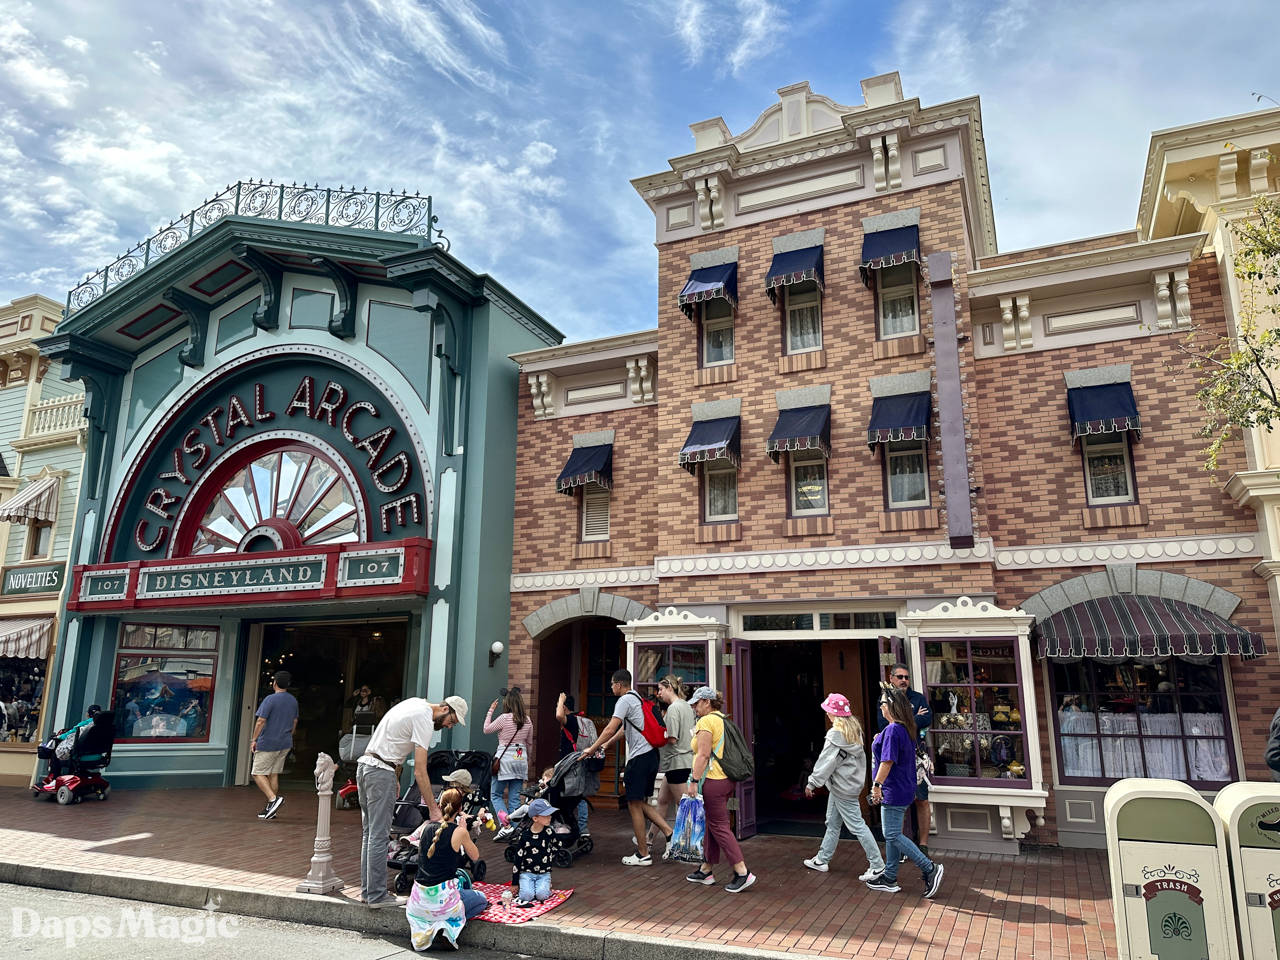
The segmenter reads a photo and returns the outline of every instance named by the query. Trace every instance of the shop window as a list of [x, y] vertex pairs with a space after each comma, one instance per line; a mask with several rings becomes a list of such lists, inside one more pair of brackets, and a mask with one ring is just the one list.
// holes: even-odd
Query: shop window
[[927, 697], [934, 717], [928, 736], [935, 765], [935, 777], [942, 781], [1005, 780], [1022, 787], [1029, 786], [1022, 715], [1023, 707], [1014, 639], [926, 641], [923, 645]]
[[813, 614], [804, 613], [797, 614], [744, 615], [743, 620], [743, 632], [797, 630], [812, 631], [814, 621]]
[[905, 440], [885, 443], [886, 494], [889, 509], [927, 507], [930, 502], [927, 467], [927, 449], [925, 440]]
[[1090, 505], [1103, 505], [1135, 502], [1128, 436], [1127, 432], [1103, 434], [1090, 434], [1082, 437], [1082, 453], [1084, 461], [1087, 500]]
[[32, 521], [29, 529], [25, 554], [25, 560], [43, 559], [49, 557], [52, 545], [53, 522], [49, 521], [38, 521]]
[[128, 623], [123, 626], [116, 658], [116, 671], [112, 707], [118, 740], [207, 741], [217, 663], [218, 631], [214, 627]]
[[819, 613], [819, 630], [872, 630], [896, 628], [896, 614], [891, 612], [857, 612], [853, 613]]
[[39, 739], [39, 722], [44, 690], [46, 663], [44, 658], [0, 657], [0, 743], [37, 743]]
[[880, 340], [917, 335], [920, 329], [917, 302], [916, 269], [912, 262], [899, 265], [885, 267], [879, 270], [877, 280], [880, 323]]
[[734, 317], [732, 303], [719, 297], [703, 302], [702, 309], [702, 366], [707, 367], [732, 363], [735, 359], [734, 342]]
[[707, 684], [707, 649], [705, 643], [684, 644], [642, 643], [635, 644], [635, 658], [634, 685], [638, 692], [646, 696], [656, 696], [658, 682], [665, 676], [672, 674], [681, 678], [690, 689]]
[[819, 515], [828, 513], [827, 462], [821, 450], [800, 450], [789, 453], [791, 484], [791, 516]]
[[820, 294], [815, 280], [786, 286], [786, 353], [793, 354], [822, 349], [823, 339]]
[[581, 512], [582, 516], [581, 537], [583, 541], [604, 541], [610, 538], [610, 490], [595, 483], [587, 483], [583, 488]]
[[1159, 662], [1126, 661], [1108, 664], [1088, 658], [1074, 663], [1053, 663], [1051, 696], [1057, 725], [1059, 772], [1063, 783], [1103, 785], [1125, 777], [1167, 778], [1188, 782], [1202, 789], [1218, 789], [1223, 783], [1236, 779], [1225, 709], [1226, 696], [1220, 657], [1203, 664], [1171, 657]]
[[704, 488], [705, 518], [706, 522], [720, 522], [738, 520], [738, 480], [736, 468], [729, 466], [725, 468], [710, 469], [704, 468]]

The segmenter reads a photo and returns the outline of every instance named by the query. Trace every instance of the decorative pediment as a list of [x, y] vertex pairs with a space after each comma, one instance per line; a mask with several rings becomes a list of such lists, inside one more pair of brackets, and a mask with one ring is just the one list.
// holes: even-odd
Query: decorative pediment
[[672, 605], [663, 610], [623, 624], [619, 628], [627, 641], [676, 640], [699, 640], [722, 639], [728, 635], [728, 625], [712, 617], [701, 617], [687, 610], [679, 611]]
[[899, 622], [909, 636], [1027, 636], [1035, 617], [1018, 608], [1004, 609], [991, 602], [962, 596], [953, 603], [943, 602], [927, 610], [909, 610], [907, 614], [899, 618]]

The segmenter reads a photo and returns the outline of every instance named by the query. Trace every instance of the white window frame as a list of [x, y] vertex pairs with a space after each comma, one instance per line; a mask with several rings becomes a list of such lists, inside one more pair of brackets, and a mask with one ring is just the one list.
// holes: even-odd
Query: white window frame
[[[713, 461], [704, 465], [703, 478], [704, 522], [708, 523], [731, 522], [739, 520], [737, 479], [738, 469], [726, 461]], [[735, 508], [732, 514], [717, 515], [711, 514], [711, 499], [708, 482], [711, 475], [730, 474], [734, 476], [734, 502]]]
[[[725, 317], [707, 318], [707, 307], [716, 301], [712, 300], [703, 302], [702, 339], [702, 364], [705, 368], [732, 364], [736, 362], [736, 335], [735, 324], [736, 318], [731, 304], [725, 301], [729, 308], [729, 315]], [[721, 330], [726, 328], [731, 329], [734, 333], [730, 357], [726, 360], [711, 361], [707, 359], [709, 355], [708, 344], [708, 337], [711, 332]]]
[[[823, 326], [822, 293], [815, 281], [808, 281], [804, 285], [812, 284], [812, 287], [797, 293], [792, 284], [784, 287], [786, 300], [785, 315], [785, 351], [787, 355], [797, 355], [822, 350], [825, 345]], [[816, 346], [799, 349], [792, 349], [791, 323], [794, 310], [810, 307], [815, 306], [818, 312], [818, 342]], [[793, 303], [793, 299], [800, 299], [799, 303]]]
[[[826, 457], [818, 450], [790, 451], [788, 458], [788, 472], [790, 507], [791, 517], [822, 516], [830, 514], [830, 501], [829, 478]], [[823, 470], [822, 478], [825, 506], [821, 508], [808, 508], [802, 509], [798, 507], [798, 488], [796, 480], [796, 469], [800, 466], [808, 466], [819, 462]]]
[[[580, 533], [582, 542], [601, 542], [610, 540], [610, 506], [611, 490], [595, 483], [588, 483], [582, 487]], [[599, 529], [600, 513], [603, 509], [603, 532]]]
[[[918, 278], [915, 263], [904, 264], [910, 268], [912, 279], [910, 284], [902, 284], [892, 287], [882, 288], [881, 279], [885, 268], [881, 268], [877, 273], [877, 323], [880, 340], [886, 340], [919, 335], [920, 331], [920, 308], [918, 292]], [[884, 308], [888, 301], [909, 295], [912, 301], [915, 320], [915, 326], [911, 331], [891, 334], [885, 332], [885, 323]]]
[[[53, 549], [54, 523], [49, 521], [32, 520], [28, 525], [28, 530], [24, 553], [24, 560], [33, 560], [50, 559]], [[48, 540], [47, 549], [41, 553], [35, 553], [40, 530], [48, 530]]]
[[[1111, 434], [1099, 434], [1081, 436], [1081, 447], [1085, 477], [1085, 490], [1087, 503], [1092, 506], [1127, 504], [1136, 502], [1136, 487], [1130, 452], [1127, 432], [1121, 431]], [[1118, 451], [1122, 454], [1129, 494], [1121, 497], [1094, 497], [1092, 486], [1092, 473], [1090, 465], [1090, 455], [1107, 455]], [[1098, 443], [1097, 438], [1112, 437], [1117, 438], [1106, 443]]]
[[[890, 509], [928, 508], [931, 503], [928, 462], [927, 440], [916, 440], [885, 444], [885, 476], [886, 498]], [[893, 499], [892, 484], [892, 463], [895, 458], [918, 455], [923, 458], [924, 494], [923, 500], [905, 501], [898, 502]], [[899, 443], [905, 445], [898, 450], [892, 449]], [[905, 444], [914, 444], [907, 448]]]

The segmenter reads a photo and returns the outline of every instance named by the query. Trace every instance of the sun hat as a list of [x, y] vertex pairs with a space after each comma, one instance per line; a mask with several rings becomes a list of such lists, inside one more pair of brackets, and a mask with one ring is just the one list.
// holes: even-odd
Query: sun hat
[[821, 709], [832, 716], [845, 717], [851, 717], [851, 712], [850, 705], [848, 699], [842, 695], [837, 693], [833, 693], [828, 695], [821, 705]]
[[446, 775], [442, 778], [443, 782], [457, 785], [457, 786], [469, 789], [473, 786], [473, 781], [470, 772], [465, 769], [460, 769]]
[[710, 701], [718, 699], [715, 689], [708, 686], [699, 686], [687, 702], [691, 705], [702, 700]]
[[533, 817], [542, 816], [549, 816], [553, 814], [556, 809], [549, 802], [544, 799], [539, 798], [532, 801], [529, 805], [528, 813]]
[[450, 696], [445, 698], [445, 704], [452, 708], [457, 717], [460, 724], [466, 725], [466, 715], [468, 710], [468, 706], [466, 700], [459, 696]]

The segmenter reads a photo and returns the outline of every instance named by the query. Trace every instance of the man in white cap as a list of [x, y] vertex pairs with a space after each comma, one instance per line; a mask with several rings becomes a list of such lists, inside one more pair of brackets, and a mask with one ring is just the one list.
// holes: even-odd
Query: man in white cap
[[427, 771], [429, 748], [435, 732], [465, 723], [468, 706], [463, 698], [451, 695], [438, 705], [421, 698], [409, 698], [391, 707], [377, 725], [357, 766], [357, 782], [362, 815], [361, 900], [372, 909], [402, 902], [388, 892], [386, 855], [389, 832], [399, 787], [397, 771], [412, 751], [414, 758], [414, 776], [432, 821], [442, 820], [442, 812], [433, 794]]

